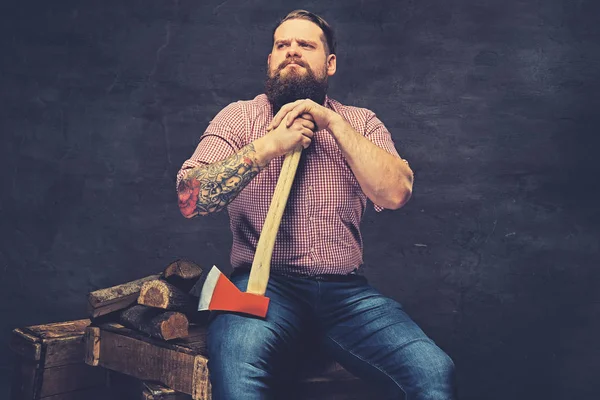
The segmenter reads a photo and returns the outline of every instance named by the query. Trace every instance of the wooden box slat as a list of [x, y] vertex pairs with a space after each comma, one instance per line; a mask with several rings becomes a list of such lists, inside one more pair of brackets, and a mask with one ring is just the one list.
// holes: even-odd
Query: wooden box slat
[[93, 318], [100, 317], [125, 308], [137, 303], [140, 290], [144, 283], [148, 281], [158, 279], [160, 274], [153, 275], [111, 287], [97, 290], [88, 294], [88, 314]]
[[83, 335], [86, 327], [90, 325], [89, 319], [81, 319], [79, 320], [69, 321], [46, 324], [32, 326], [21, 328], [34, 336], [43, 340], [46, 339], [55, 339]]
[[[88, 356], [86, 362], [91, 365], [96, 364], [102, 367], [146, 381], [155, 381], [167, 386], [172, 389], [191, 395], [195, 400], [210, 400], [210, 385], [208, 379], [207, 359], [190, 348], [175, 342], [168, 342], [150, 338], [142, 335], [119, 324], [104, 324], [100, 328], [90, 327], [87, 336], [87, 347], [96, 346], [95, 350], [88, 349]], [[197, 330], [192, 329], [190, 336], [183, 341], [185, 345], [189, 345], [190, 338], [196, 337], [195, 345], [204, 340], [202, 335], [198, 335]], [[89, 354], [95, 354], [91, 358]]]
[[39, 386], [38, 382], [42, 375], [39, 372], [37, 361], [27, 359], [23, 357], [16, 357], [13, 367], [13, 374], [11, 386], [11, 400], [24, 400], [35, 399]]
[[75, 394], [66, 394], [77, 390], [83, 396], [84, 391], [95, 389], [105, 386], [106, 378], [105, 370], [92, 368], [84, 363], [85, 349], [83, 337], [86, 328], [91, 322], [87, 319], [39, 325], [14, 329], [10, 342], [10, 347], [16, 355], [13, 368], [13, 379], [11, 387], [11, 400], [36, 400], [41, 399], [58, 400], [65, 396], [75, 398]]
[[16, 328], [18, 329], [14, 329], [9, 344], [10, 349], [20, 357], [25, 359], [38, 361], [41, 357], [42, 345], [40, 339], [28, 333], [22, 329]]
[[10, 343], [10, 347], [14, 352], [20, 356], [30, 360], [40, 360], [44, 356], [43, 365], [44, 368], [62, 365], [70, 363], [82, 362], [84, 354], [83, 336], [85, 329], [91, 322], [87, 319], [73, 321], [32, 326], [13, 330], [13, 334]]
[[45, 397], [41, 400], [116, 400], [111, 390], [107, 387], [96, 387], [94, 388], [84, 389], [70, 392], [57, 394], [52, 396]]
[[49, 368], [42, 370], [41, 383], [39, 394], [40, 398], [78, 390], [96, 387], [104, 385], [106, 380], [105, 371], [101, 369], [91, 367], [83, 363], [71, 364]]
[[161, 385], [157, 383], [149, 382], [144, 382], [144, 388], [142, 394], [142, 400], [192, 400], [192, 397], [190, 395], [178, 392], [168, 387]]

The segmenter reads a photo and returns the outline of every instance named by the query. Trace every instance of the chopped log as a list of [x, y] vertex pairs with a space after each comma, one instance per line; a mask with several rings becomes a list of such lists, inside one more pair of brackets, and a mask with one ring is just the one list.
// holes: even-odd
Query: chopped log
[[189, 293], [194, 285], [203, 274], [202, 268], [192, 262], [185, 260], [177, 260], [169, 265], [165, 270], [161, 276], [162, 279], [175, 286], [184, 292]]
[[196, 307], [196, 299], [165, 281], [158, 279], [145, 282], [140, 290], [140, 292], [137, 303], [151, 307], [172, 310], [193, 311]]
[[169, 265], [163, 272], [163, 277], [167, 280], [172, 277], [178, 277], [184, 280], [191, 280], [198, 279], [201, 275], [203, 271], [201, 267], [194, 263], [190, 261], [186, 260], [177, 260]]
[[88, 312], [91, 318], [95, 318], [120, 310], [124, 309], [136, 303], [141, 288], [145, 282], [158, 279], [160, 275], [154, 275], [115, 286], [90, 292], [88, 298]]
[[120, 316], [120, 322], [125, 326], [147, 334], [152, 337], [167, 340], [184, 337], [188, 335], [188, 329], [189, 323], [187, 317], [182, 313], [171, 311], [165, 311], [161, 309], [149, 307], [142, 305], [136, 305], [123, 311]]

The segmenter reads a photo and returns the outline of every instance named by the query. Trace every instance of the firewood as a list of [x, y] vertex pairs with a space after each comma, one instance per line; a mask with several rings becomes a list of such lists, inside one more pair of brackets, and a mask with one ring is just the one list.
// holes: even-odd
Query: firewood
[[190, 261], [182, 259], [183, 260], [178, 260], [170, 264], [163, 272], [163, 276], [167, 279], [172, 276], [177, 276], [183, 279], [189, 280], [193, 279], [197, 279], [202, 273], [202, 268], [196, 264]]
[[137, 330], [155, 338], [167, 340], [184, 337], [188, 335], [188, 327], [189, 323], [187, 317], [182, 313], [171, 311], [167, 311], [157, 308], [147, 307], [143, 305], [136, 305], [121, 312], [120, 321], [124, 326]]
[[88, 296], [88, 311], [89, 315], [92, 319], [120, 310], [124, 309], [136, 303], [141, 288], [144, 283], [151, 280], [158, 279], [160, 275], [153, 275], [147, 277], [115, 286], [90, 292]]
[[203, 272], [202, 268], [193, 262], [186, 260], [177, 260], [170, 264], [164, 271], [161, 277], [169, 283], [177, 287], [185, 292], [189, 292]]
[[143, 283], [138, 299], [138, 304], [145, 305], [151, 307], [172, 310], [192, 311], [195, 307], [195, 303], [194, 298], [181, 290], [165, 281], [158, 279]]

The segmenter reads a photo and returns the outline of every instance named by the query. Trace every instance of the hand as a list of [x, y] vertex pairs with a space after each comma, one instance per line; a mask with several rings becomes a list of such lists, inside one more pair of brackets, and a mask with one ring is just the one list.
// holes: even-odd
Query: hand
[[300, 145], [306, 149], [311, 143], [316, 127], [313, 118], [310, 114], [303, 114], [293, 120], [289, 127], [282, 123], [277, 125], [273, 128], [272, 124], [268, 127], [268, 132], [262, 139], [268, 142], [268, 146], [271, 150], [271, 158], [290, 153]]
[[295, 119], [304, 114], [308, 114], [312, 116], [312, 120], [316, 123], [316, 130], [329, 129], [332, 122], [339, 115], [332, 110], [320, 105], [309, 99], [303, 99], [284, 105], [275, 116], [267, 129], [269, 130], [273, 129], [281, 124], [288, 127], [294, 123]]

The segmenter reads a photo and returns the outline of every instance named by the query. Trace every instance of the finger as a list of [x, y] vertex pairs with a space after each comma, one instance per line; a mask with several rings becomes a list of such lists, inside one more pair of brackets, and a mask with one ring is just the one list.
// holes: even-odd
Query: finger
[[313, 122], [309, 120], [302, 119], [298, 119], [297, 122], [298, 123], [302, 126], [309, 129], [314, 130], [315, 130], [316, 126], [317, 125]]
[[270, 130], [276, 128], [287, 114], [293, 107], [292, 103], [290, 103], [283, 106], [282, 107], [274, 117], [267, 129]]
[[287, 114], [286, 119], [287, 122], [286, 127], [292, 126], [291, 125], [298, 116], [310, 110], [306, 110], [306, 106], [304, 104], [300, 104], [293, 109]]
[[304, 101], [306, 101], [302, 99], [283, 105], [278, 112], [269, 126], [273, 129], [273, 128], [277, 127], [288, 113], [291, 110], [295, 107], [300, 103]]
[[312, 115], [308, 113], [303, 113], [300, 117], [300, 118], [305, 119], [311, 121], [315, 122], [314, 121], [314, 119]]
[[314, 131], [310, 129], [306, 128], [303, 128], [301, 131], [301, 133], [302, 135], [311, 139], [314, 137]]
[[281, 116], [280, 112], [278, 112], [268, 126], [267, 129], [269, 131], [276, 128], [279, 124], [281, 121]]
[[290, 126], [296, 118], [305, 113], [310, 115], [306, 109], [305, 111], [307, 101], [302, 99], [289, 104], [291, 107], [286, 117], [286, 127]]
[[312, 115], [305, 113], [301, 115], [300, 115], [297, 120], [301, 122], [302, 126], [306, 127], [314, 131], [318, 131], [317, 126]]
[[307, 127], [311, 127], [317, 125], [311, 120], [305, 119], [301, 117], [299, 117], [294, 120], [293, 125], [299, 127], [303, 127], [303, 126]]
[[308, 137], [303, 137], [301, 143], [304, 149], [308, 148], [311, 143], [311, 139], [307, 138]]

